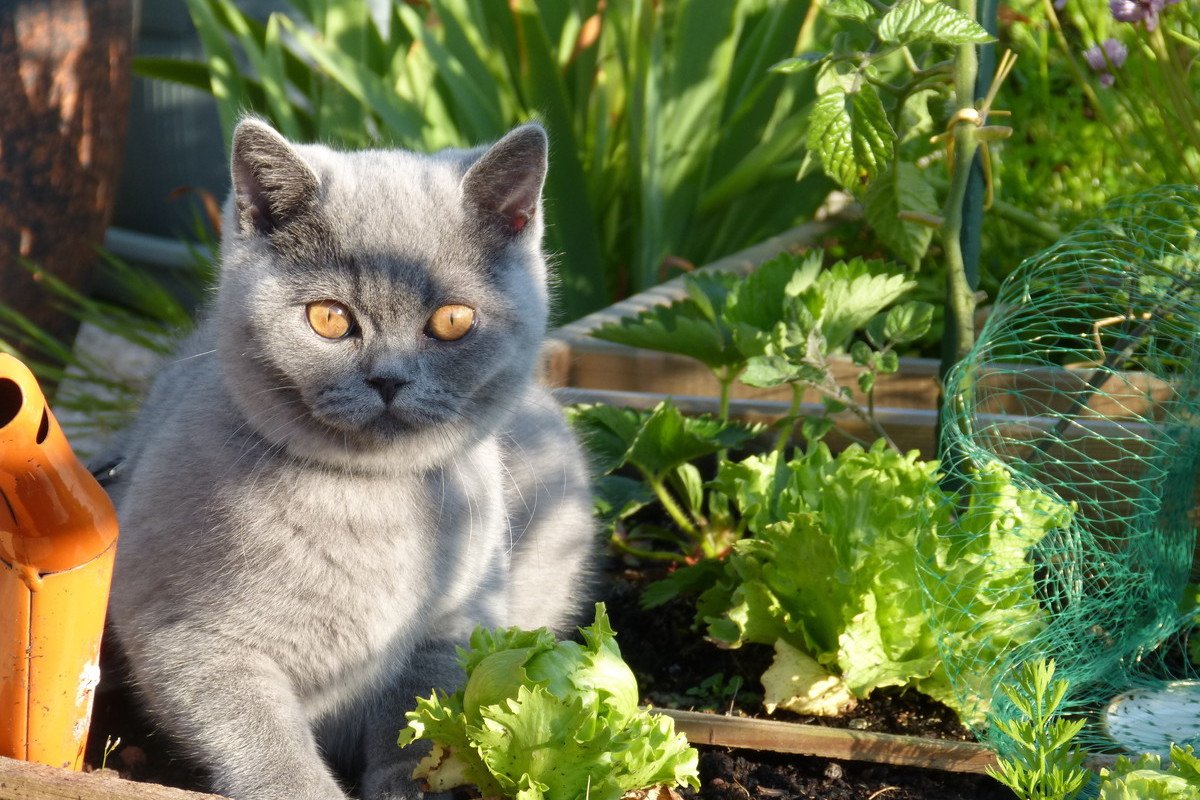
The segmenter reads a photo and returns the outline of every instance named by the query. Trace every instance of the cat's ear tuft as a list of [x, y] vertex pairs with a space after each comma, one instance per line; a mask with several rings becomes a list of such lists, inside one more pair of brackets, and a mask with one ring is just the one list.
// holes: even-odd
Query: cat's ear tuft
[[501, 222], [511, 235], [519, 234], [536, 214], [547, 170], [548, 152], [548, 140], [545, 130], [538, 124], [526, 124], [515, 129], [489, 148], [468, 170], [462, 181], [463, 197], [468, 204]]
[[314, 204], [318, 187], [318, 177], [284, 138], [265, 122], [255, 118], [245, 118], [236, 127], [233, 136], [231, 169], [239, 230], [245, 234], [256, 233], [269, 234], [305, 212]]

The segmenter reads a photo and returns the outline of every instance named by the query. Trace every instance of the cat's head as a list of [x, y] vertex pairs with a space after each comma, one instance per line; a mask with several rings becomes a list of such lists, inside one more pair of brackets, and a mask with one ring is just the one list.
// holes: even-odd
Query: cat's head
[[246, 119], [235, 130], [232, 151], [233, 194], [226, 208], [219, 290], [214, 315], [222, 370], [234, 399], [258, 433], [296, 455], [346, 467], [421, 468], [436, 464], [501, 425], [531, 379], [547, 319], [546, 265], [541, 249], [543, 227], [540, 195], [547, 168], [547, 136], [538, 125], [521, 125], [491, 147], [423, 155], [399, 150], [338, 152], [322, 146], [291, 144], [260, 120]]

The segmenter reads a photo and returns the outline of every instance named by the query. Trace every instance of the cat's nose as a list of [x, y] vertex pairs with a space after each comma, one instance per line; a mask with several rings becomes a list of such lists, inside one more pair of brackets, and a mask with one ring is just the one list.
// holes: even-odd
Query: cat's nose
[[377, 391], [384, 402], [385, 406], [390, 405], [400, 388], [409, 382], [407, 379], [392, 375], [369, 377], [365, 381]]

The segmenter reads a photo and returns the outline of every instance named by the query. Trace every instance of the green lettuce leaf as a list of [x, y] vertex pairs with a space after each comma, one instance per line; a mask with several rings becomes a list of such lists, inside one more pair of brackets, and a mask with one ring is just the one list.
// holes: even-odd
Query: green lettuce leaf
[[1158, 755], [1144, 755], [1135, 760], [1120, 756], [1111, 769], [1102, 769], [1099, 796], [1100, 800], [1194, 800], [1200, 796], [1200, 764], [1191, 746], [1181, 748], [1173, 745], [1171, 749], [1171, 764], [1164, 770]]
[[584, 642], [558, 641], [548, 630], [476, 629], [468, 649], [459, 654], [467, 676], [465, 688], [451, 695], [438, 693], [419, 701], [398, 741], [401, 747], [421, 738], [433, 741], [433, 751], [419, 763], [412, 775], [434, 792], [474, 784], [483, 796], [516, 798], [520, 800], [618, 800], [625, 792], [663, 785], [688, 785], [698, 789], [697, 753], [674, 728], [671, 719], [639, 709], [636, 680], [621, 656], [602, 604], [597, 604], [595, 622], [582, 630]]
[[[1049, 530], [1069, 524], [1071, 507], [1038, 492], [1017, 487], [1001, 464], [991, 464], [978, 471], [957, 519], [950, 512], [955, 506], [938, 485], [937, 463], [920, 461], [917, 453], [899, 454], [878, 443], [868, 451], [853, 445], [834, 458], [823, 444], [783, 466], [776, 456], [749, 459], [723, 468], [715, 484], [733, 499], [754, 537], [738, 541], [715, 581], [697, 600], [697, 617], [715, 644], [735, 648], [749, 642], [775, 645], [776, 661], [769, 672], [777, 689], [785, 675], [790, 695], [771, 689], [768, 701], [785, 708], [789, 698], [822, 697], [830, 674], [855, 698], [866, 697], [873, 689], [889, 685], [917, 687], [972, 719], [980, 713], [986, 675], [977, 687], [952, 686], [948, 669], [979, 663], [1030, 639], [1044, 624], [1037, 601], [1030, 551]], [[933, 617], [921, 589], [927, 580], [940, 595], [933, 605], [955, 610], [953, 618]], [[823, 670], [798, 669], [792, 650], [800, 651]], [[935, 640], [935, 629], [946, 641]]]

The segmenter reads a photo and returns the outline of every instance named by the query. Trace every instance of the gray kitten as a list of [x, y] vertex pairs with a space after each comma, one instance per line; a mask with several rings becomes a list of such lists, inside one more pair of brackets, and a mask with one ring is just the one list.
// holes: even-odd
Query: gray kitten
[[333, 772], [349, 776], [367, 800], [420, 796], [409, 774], [418, 754], [400, 750], [395, 742], [414, 697], [461, 681], [454, 652], [477, 624], [564, 627], [586, 599], [594, 552], [585, 466], [556, 404], [531, 381], [548, 314], [540, 196], [547, 165], [547, 136], [536, 124], [519, 127], [488, 149], [421, 155], [403, 151], [336, 152], [318, 145], [292, 145], [259, 120], [239, 124], [231, 151], [234, 195], [227, 208], [219, 287], [211, 313], [174, 361], [159, 375], [127, 442], [128, 467], [114, 487], [122, 527], [111, 606], [112, 623], [138, 689], [159, 725], [177, 735], [214, 774], [215, 789], [239, 800], [332, 800], [346, 797]]

